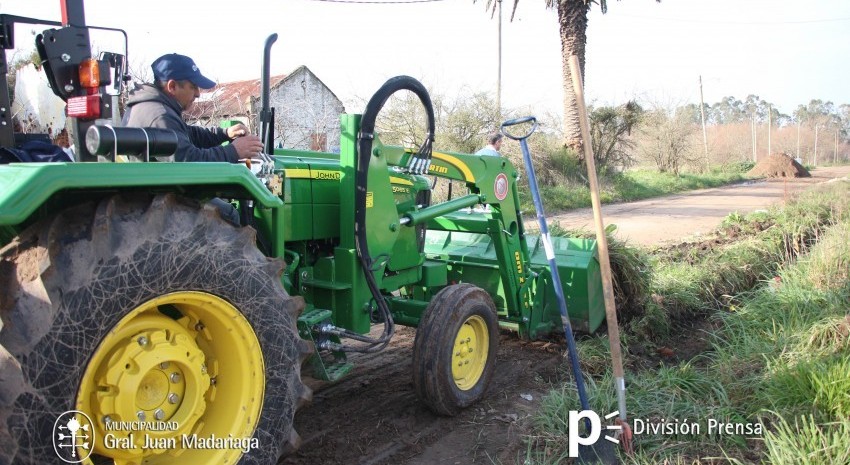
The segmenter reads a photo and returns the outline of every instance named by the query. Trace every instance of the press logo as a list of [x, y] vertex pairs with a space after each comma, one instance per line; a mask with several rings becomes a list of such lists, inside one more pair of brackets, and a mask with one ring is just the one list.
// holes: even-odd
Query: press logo
[[84, 412], [74, 410], [64, 412], [56, 419], [53, 429], [53, 443], [55, 452], [60, 459], [67, 463], [80, 463], [89, 458], [92, 453], [94, 445], [94, 424]]
[[[579, 411], [570, 411], [568, 419], [569, 443], [569, 447], [568, 452], [570, 457], [577, 458], [579, 454], [579, 445], [590, 446], [596, 443], [599, 439], [602, 433], [602, 429], [600, 417], [596, 412], [589, 410]], [[579, 431], [579, 421], [584, 419], [587, 428], [587, 437], [582, 437]], [[604, 416], [605, 420], [609, 420], [618, 416], [620, 411], [615, 411]], [[618, 425], [608, 425], [604, 429], [611, 430], [621, 431], [622, 427]], [[620, 440], [607, 435], [603, 438], [618, 445]]]

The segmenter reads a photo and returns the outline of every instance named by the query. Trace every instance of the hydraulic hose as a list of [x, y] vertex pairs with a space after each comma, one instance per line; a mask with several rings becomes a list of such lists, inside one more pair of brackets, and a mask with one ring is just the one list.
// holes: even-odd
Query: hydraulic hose
[[406, 90], [413, 92], [420, 100], [426, 111], [428, 128], [425, 139], [417, 152], [410, 159], [407, 168], [412, 174], [426, 174], [430, 165], [435, 129], [435, 121], [433, 107], [429, 94], [420, 82], [410, 76], [397, 76], [388, 80], [370, 99], [362, 116], [357, 148], [357, 164], [355, 176], [355, 248], [371, 294], [377, 306], [379, 314], [384, 320], [384, 329], [380, 337], [376, 339], [361, 335], [348, 330], [343, 330], [340, 336], [367, 343], [361, 347], [343, 346], [343, 351], [356, 352], [376, 352], [382, 350], [390, 341], [394, 333], [394, 322], [388, 305], [381, 293], [374, 275], [377, 262], [370, 256], [366, 235], [366, 194], [368, 190], [368, 172], [374, 138], [375, 125], [378, 114], [390, 97], [397, 91]]

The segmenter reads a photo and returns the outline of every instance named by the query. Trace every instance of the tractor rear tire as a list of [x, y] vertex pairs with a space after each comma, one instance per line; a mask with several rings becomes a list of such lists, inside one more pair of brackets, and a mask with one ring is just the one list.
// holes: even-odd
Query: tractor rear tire
[[491, 297], [483, 290], [470, 284], [455, 284], [442, 289], [427, 307], [421, 320], [415, 337], [413, 359], [413, 383], [417, 395], [431, 410], [440, 415], [453, 416], [483, 397], [491, 380], [495, 366], [498, 343], [498, 321], [494, 304]]
[[[95, 430], [104, 421], [141, 421], [145, 408], [156, 409], [156, 420], [193, 419], [189, 434], [200, 432], [246, 439], [247, 452], [237, 445], [223, 455], [217, 450], [184, 450], [181, 456], [143, 450], [144, 464], [217, 463], [272, 465], [298, 445], [292, 422], [296, 409], [310, 398], [310, 391], [300, 380], [301, 363], [312, 351], [311, 345], [298, 337], [295, 323], [304, 305], [303, 298], [287, 296], [280, 280], [284, 262], [266, 257], [256, 249], [253, 229], [237, 228], [223, 221], [215, 208], [169, 194], [157, 196], [117, 196], [67, 209], [28, 228], [0, 251], [0, 444], [0, 464], [28, 465], [56, 462], [53, 428], [61, 414], [87, 406]], [[96, 453], [95, 463], [142, 463], [137, 458]]]

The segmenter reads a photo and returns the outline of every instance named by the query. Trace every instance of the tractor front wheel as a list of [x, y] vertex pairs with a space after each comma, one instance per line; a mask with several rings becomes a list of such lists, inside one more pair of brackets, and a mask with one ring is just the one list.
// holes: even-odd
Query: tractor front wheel
[[494, 370], [498, 343], [498, 322], [494, 304], [490, 296], [483, 290], [470, 284], [459, 284], [446, 287], [437, 294], [425, 311], [416, 333], [413, 358], [413, 384], [419, 398], [435, 413], [452, 416], [482, 398], [488, 386]]
[[[39, 464], [88, 458], [96, 464], [272, 464], [298, 441], [292, 426], [295, 409], [309, 398], [310, 391], [300, 381], [300, 364], [312, 348], [297, 336], [295, 323], [304, 301], [287, 295], [280, 281], [283, 262], [263, 256], [256, 247], [252, 228], [236, 228], [221, 219], [216, 209], [168, 194], [154, 198], [117, 196], [100, 202], [73, 207], [28, 229], [0, 252], [0, 318], [0, 443], [0, 463]], [[63, 446], [73, 428], [78, 440], [70, 446]]]

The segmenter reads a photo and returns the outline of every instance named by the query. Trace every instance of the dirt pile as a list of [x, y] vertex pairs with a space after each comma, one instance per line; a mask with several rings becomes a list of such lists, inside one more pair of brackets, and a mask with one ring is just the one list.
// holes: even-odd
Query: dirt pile
[[765, 158], [761, 159], [746, 175], [757, 177], [763, 176], [771, 178], [778, 177], [791, 177], [795, 178], [806, 177], [811, 177], [810, 173], [799, 163], [794, 159], [788, 155], [783, 153], [775, 153]]

